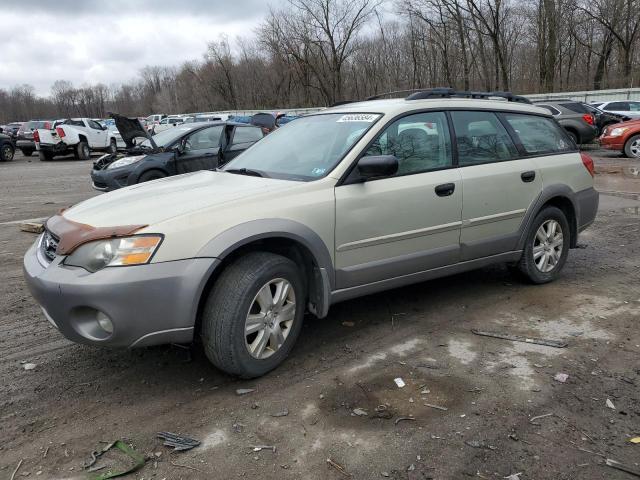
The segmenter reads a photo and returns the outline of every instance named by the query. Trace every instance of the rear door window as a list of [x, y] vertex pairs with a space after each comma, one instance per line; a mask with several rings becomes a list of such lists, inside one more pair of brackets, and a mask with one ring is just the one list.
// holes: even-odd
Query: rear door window
[[612, 111], [629, 111], [630, 107], [628, 102], [612, 102], [607, 105], [606, 104], [606, 109]]
[[517, 149], [507, 131], [493, 112], [477, 111], [452, 111], [451, 113], [457, 142], [459, 166], [465, 166], [482, 164], [508, 160], [518, 158], [519, 154]]
[[233, 138], [233, 143], [234, 145], [258, 141], [264, 136], [260, 128], [254, 127], [236, 127], [235, 132]]
[[590, 113], [588, 109], [582, 104], [577, 102], [569, 102], [565, 103], [560, 104], [566, 108], [574, 112], [579, 113]]
[[561, 112], [555, 108], [549, 105], [545, 105], [541, 104], [540, 105], [536, 105], [547, 110], [553, 115], [555, 116], [560, 114]]
[[558, 125], [552, 119], [534, 115], [520, 114], [503, 114], [503, 117], [515, 132], [519, 140], [526, 152], [533, 155], [538, 154], [558, 153], [575, 150], [567, 139], [564, 133]]

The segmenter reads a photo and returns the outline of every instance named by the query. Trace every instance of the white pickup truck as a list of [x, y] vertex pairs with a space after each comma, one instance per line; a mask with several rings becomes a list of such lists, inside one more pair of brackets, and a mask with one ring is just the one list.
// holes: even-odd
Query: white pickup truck
[[109, 153], [117, 153], [117, 142], [113, 132], [94, 120], [86, 118], [73, 118], [54, 123], [54, 129], [39, 129], [34, 132], [34, 140], [39, 154], [40, 160], [45, 161], [51, 160], [54, 156], [73, 153], [76, 159], [86, 160], [90, 158], [91, 151], [105, 151]]

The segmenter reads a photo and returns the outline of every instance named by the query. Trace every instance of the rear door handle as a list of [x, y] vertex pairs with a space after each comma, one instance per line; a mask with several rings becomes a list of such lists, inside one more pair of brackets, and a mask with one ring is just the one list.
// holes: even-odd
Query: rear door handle
[[521, 174], [521, 178], [523, 182], [527, 183], [531, 182], [535, 180], [536, 175], [535, 171], [526, 171]]
[[455, 184], [453, 183], [445, 183], [447, 184], [442, 184], [435, 187], [435, 192], [438, 196], [442, 197], [449, 196], [453, 194], [455, 189]]

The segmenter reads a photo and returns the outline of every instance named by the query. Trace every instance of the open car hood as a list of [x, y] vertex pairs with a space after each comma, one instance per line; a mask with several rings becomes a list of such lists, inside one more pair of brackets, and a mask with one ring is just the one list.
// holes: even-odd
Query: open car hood
[[152, 137], [143, 127], [137, 118], [130, 118], [114, 113], [109, 113], [110, 117], [114, 119], [116, 127], [125, 143], [127, 149], [133, 149], [136, 145], [133, 139], [140, 138], [150, 139], [149, 140], [154, 150], [157, 150], [157, 146]]

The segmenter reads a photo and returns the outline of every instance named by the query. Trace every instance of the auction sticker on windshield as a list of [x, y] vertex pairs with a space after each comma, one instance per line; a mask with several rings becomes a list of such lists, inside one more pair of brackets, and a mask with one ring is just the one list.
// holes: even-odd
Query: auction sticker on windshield
[[378, 114], [348, 114], [344, 115], [337, 120], [337, 122], [366, 122], [371, 123], [378, 119], [381, 116]]

